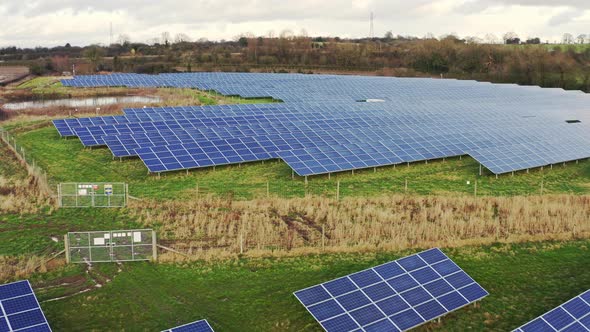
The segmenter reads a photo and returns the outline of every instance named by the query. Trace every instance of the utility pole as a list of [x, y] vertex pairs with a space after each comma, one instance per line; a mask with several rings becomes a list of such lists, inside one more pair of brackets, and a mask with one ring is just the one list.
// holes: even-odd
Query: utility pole
[[372, 11], [370, 14], [370, 32], [369, 36], [372, 40], [375, 36], [374, 33], [374, 14]]

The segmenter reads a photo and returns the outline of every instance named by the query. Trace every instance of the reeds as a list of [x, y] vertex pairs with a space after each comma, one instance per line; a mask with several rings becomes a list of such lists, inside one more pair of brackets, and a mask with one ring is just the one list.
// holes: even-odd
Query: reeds
[[35, 272], [45, 272], [49, 270], [52, 270], [65, 265], [65, 260], [54, 260], [51, 262], [47, 263], [43, 257], [33, 256], [0, 256], [0, 283], [4, 283], [9, 281], [16, 280], [25, 279]]
[[498, 242], [515, 242], [590, 237], [590, 197], [569, 195], [513, 197], [492, 197], [414, 196], [394, 195], [375, 198], [347, 198], [340, 201], [319, 197], [291, 199], [274, 198], [249, 201], [234, 201], [213, 197], [207, 197], [189, 202], [134, 202], [130, 213], [146, 226], [158, 228], [161, 240], [200, 258], [241, 253], [252, 255], [275, 253], [286, 253], [332, 251], [397, 250], [419, 247], [477, 245]]
[[[0, 155], [3, 165], [8, 173], [4, 176], [0, 174], [0, 212], [11, 213], [37, 213], [41, 207], [52, 204], [52, 192], [47, 181], [46, 173], [33, 163], [33, 165], [27, 163], [25, 159], [26, 155], [17, 153], [18, 146], [9, 145], [9, 136], [1, 132], [3, 138], [0, 142]], [[26, 171], [23, 171], [23, 166]]]

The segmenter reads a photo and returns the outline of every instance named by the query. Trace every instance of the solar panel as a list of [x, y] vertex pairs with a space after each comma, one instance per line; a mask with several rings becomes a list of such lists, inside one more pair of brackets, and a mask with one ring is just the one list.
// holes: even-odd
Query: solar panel
[[52, 332], [41, 308], [28, 280], [24, 280], [7, 284], [0, 285], [0, 331], [17, 332], [15, 331], [42, 332]]
[[195, 322], [194, 322], [163, 331], [164, 332], [212, 332], [214, 331], [210, 325], [207, 321], [208, 320], [200, 320]]
[[578, 331], [585, 332], [590, 331], [590, 289], [584, 293], [574, 298], [554, 309], [514, 330], [516, 332], [539, 332], [547, 331], [551, 332], [560, 331], [576, 332]]
[[[152, 173], [261, 160], [268, 158], [281, 158], [299, 175], [312, 175], [464, 155], [470, 155], [495, 175], [590, 157], [590, 111], [588, 95], [556, 89], [542, 89], [538, 87], [522, 87], [512, 84], [494, 84], [471, 81], [403, 78], [320, 75], [236, 73], [185, 73], [152, 75], [125, 74], [78, 76], [71, 80], [64, 80], [64, 84], [73, 86], [188, 87], [245, 97], [269, 96], [284, 101], [278, 104], [159, 107], [124, 110], [125, 115], [118, 116], [55, 120], [54, 124], [61, 136], [78, 136], [85, 146], [107, 146], [115, 157], [139, 156]], [[262, 151], [218, 156], [229, 143], [245, 139], [256, 142]], [[216, 155], [187, 157], [186, 149], [176, 149], [175, 145], [210, 144]], [[151, 158], [160, 151], [166, 151], [167, 159]], [[381, 99], [378, 103], [357, 101]], [[150, 152], [141, 155], [137, 151]]]
[[414, 255], [409, 256], [293, 293], [326, 331], [404, 331], [423, 324], [481, 299], [489, 293], [463, 271], [437, 247]]

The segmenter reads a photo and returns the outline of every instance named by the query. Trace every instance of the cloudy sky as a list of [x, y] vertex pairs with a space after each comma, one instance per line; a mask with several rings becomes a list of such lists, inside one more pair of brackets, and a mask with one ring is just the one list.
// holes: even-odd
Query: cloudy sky
[[112, 21], [114, 38], [122, 34], [128, 35], [133, 41], [149, 42], [166, 31], [171, 34], [184, 33], [193, 39], [206, 38], [211, 40], [232, 39], [241, 34], [267, 35], [271, 31], [277, 34], [286, 29], [299, 33], [304, 30], [311, 36], [331, 36], [360, 37], [369, 35], [369, 17], [371, 12], [375, 13], [375, 34], [382, 37], [389, 29], [395, 34], [423, 36], [429, 32], [437, 36], [454, 32], [461, 36], [484, 36], [490, 32], [499, 37], [507, 31], [514, 31], [522, 38], [537, 36], [550, 41], [560, 40], [563, 33], [590, 34], [590, 0], [367, 0], [175, 0], [0, 0], [0, 46], [18, 46], [23, 47], [63, 45], [68, 42], [74, 45], [109, 42], [109, 26]]

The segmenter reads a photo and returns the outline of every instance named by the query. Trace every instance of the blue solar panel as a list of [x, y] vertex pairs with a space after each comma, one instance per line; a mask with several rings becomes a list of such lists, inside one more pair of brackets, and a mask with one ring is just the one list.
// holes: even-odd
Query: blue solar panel
[[570, 300], [564, 304], [542, 315], [514, 330], [516, 332], [550, 331], [551, 332], [559, 331], [578, 332], [576, 331], [585, 332], [590, 331], [590, 289], [584, 293]]
[[302, 290], [293, 293], [322, 326], [327, 331], [404, 331], [435, 319], [485, 297], [488, 293], [456, 265], [439, 249], [435, 248], [369, 269]]
[[38, 301], [31, 287], [29, 282], [25, 280], [7, 284], [0, 285], [0, 331], [18, 331], [43, 332], [45, 331], [52, 332], [41, 309]]
[[214, 331], [210, 325], [207, 321], [208, 320], [200, 320], [195, 322], [169, 329], [162, 332], [212, 332]]
[[[469, 155], [495, 174], [499, 174], [590, 157], [590, 115], [587, 95], [558, 89], [544, 89], [507, 84], [499, 85], [472, 81], [321, 75], [298, 75], [231, 73], [188, 73], [152, 75], [124, 74], [80, 76], [62, 82], [68, 86], [190, 87], [245, 97], [269, 96], [285, 102], [280, 104], [164, 107], [125, 110], [123, 116], [55, 120], [54, 124], [61, 136], [78, 136], [85, 146], [107, 145], [115, 157], [139, 156], [151, 172], [162, 172], [279, 158], [286, 162], [298, 175], [306, 176], [464, 155]], [[198, 156], [183, 149], [170, 149], [174, 145], [194, 144], [210, 143], [211, 155]], [[249, 140], [255, 147], [237, 148], [235, 140]], [[157, 154], [154, 148], [163, 148], [172, 154], [166, 157]], [[379, 103], [358, 103], [357, 100], [382, 99]], [[565, 122], [572, 119], [581, 120], [574, 125]], [[233, 151], [222, 150], [229, 145]]]

